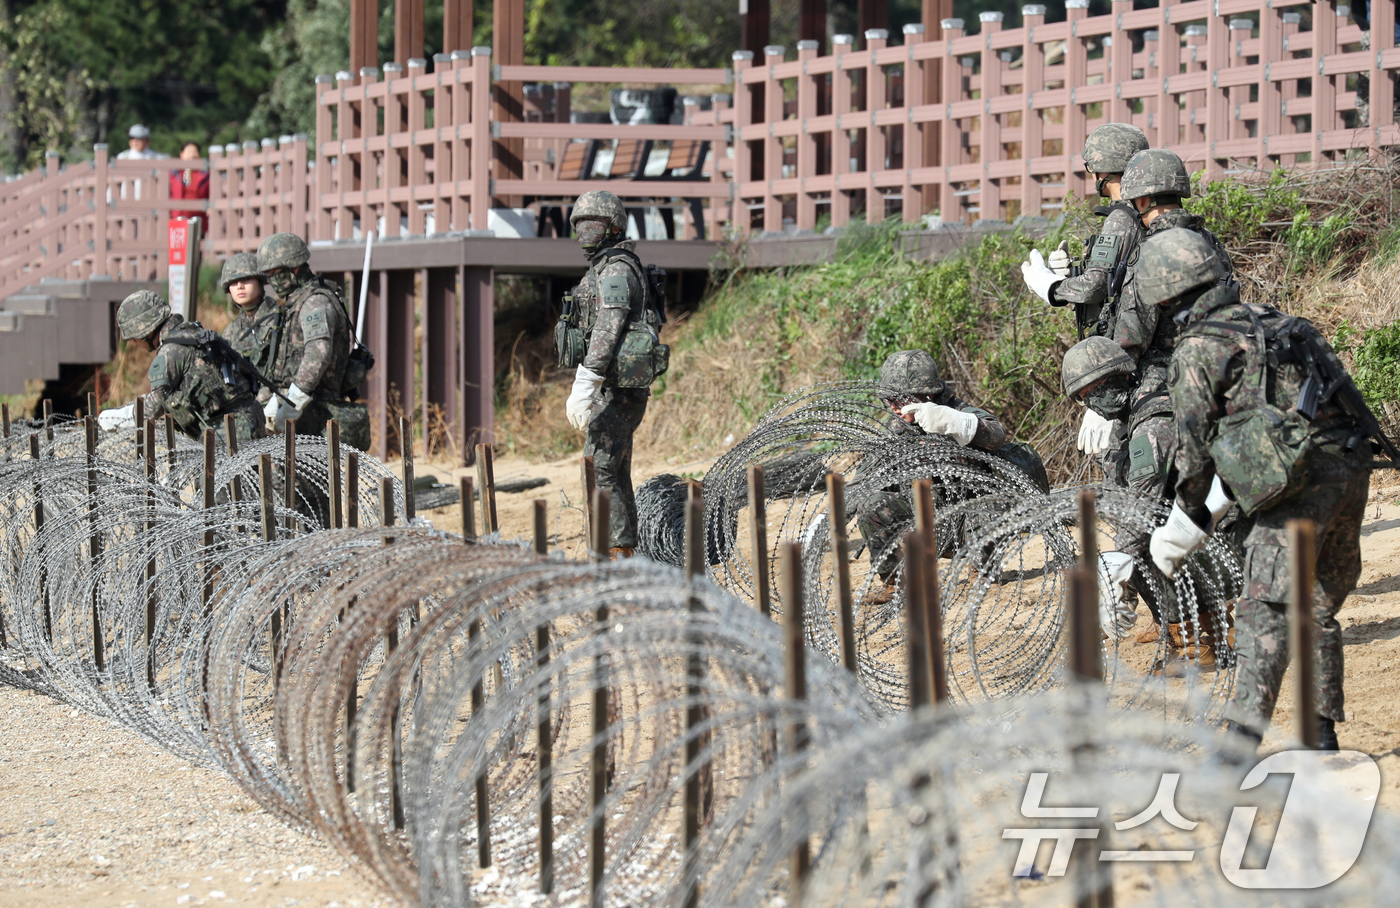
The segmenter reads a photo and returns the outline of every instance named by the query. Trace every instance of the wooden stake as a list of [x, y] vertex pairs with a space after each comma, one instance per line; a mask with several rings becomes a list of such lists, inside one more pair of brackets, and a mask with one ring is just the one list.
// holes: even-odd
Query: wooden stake
[[175, 431], [173, 417], [167, 413], [164, 417], [165, 440], [166, 444], [168, 467], [170, 471], [174, 471], [177, 465]]
[[[476, 819], [478, 843], [478, 863], [481, 868], [489, 867], [491, 863], [490, 832], [490, 806], [487, 774], [482, 771], [475, 780]], [[479, 678], [473, 685], [471, 693], [471, 714], [474, 718], [479, 716], [484, 706], [484, 678]], [[475, 648], [481, 629], [481, 622], [479, 618], [470, 621], [468, 631], [469, 648]]]
[[[39, 578], [40, 589], [39, 591], [42, 602], [45, 639], [52, 644], [52, 619], [47, 578], [47, 568], [41, 564]], [[36, 537], [41, 531], [45, 521], [45, 514], [43, 500], [43, 489], [41, 480], [37, 477], [41, 474], [37, 470], [34, 488], [34, 520]], [[40, 445], [37, 431], [29, 436], [29, 452], [31, 460], [36, 461], [40, 460]]]
[[[264, 542], [276, 542], [278, 530], [275, 515], [273, 467], [270, 453], [260, 454], [259, 465], [262, 526], [262, 538]], [[274, 688], [280, 683], [282, 626], [281, 621], [281, 605], [272, 610], [270, 617], [270, 669], [272, 673]]]
[[344, 529], [344, 493], [342, 489], [340, 431], [338, 420], [333, 419], [329, 421], [327, 434], [329, 481], [331, 493], [331, 528], [336, 529]]
[[351, 450], [346, 456], [346, 524], [348, 528], [355, 529], [360, 527], [359, 510], [360, 503], [359, 486], [359, 452]]
[[[609, 703], [609, 673], [608, 656], [595, 656], [593, 703], [593, 744], [590, 763], [590, 786], [592, 813], [590, 820], [589, 859], [589, 908], [599, 908], [603, 905], [606, 852], [606, 835], [604, 803], [610, 780], [607, 739]], [[600, 562], [608, 558], [610, 494], [605, 488], [594, 491], [591, 551], [591, 561]], [[610, 622], [609, 607], [603, 604], [596, 609], [595, 618], [598, 633], [605, 634]]]
[[498, 528], [494, 483], [494, 474], [492, 449], [490, 445], [478, 444], [475, 449], [478, 475], [477, 479], [481, 498], [482, 532], [488, 534], [496, 532]]
[[585, 540], [591, 543], [594, 537], [594, 518], [593, 509], [596, 487], [596, 475], [594, 459], [590, 456], [585, 455], [581, 461], [581, 483], [584, 500], [583, 506], [585, 514]]
[[750, 541], [752, 553], [756, 604], [763, 615], [771, 616], [771, 603], [766, 514], [766, 502], [764, 484], [764, 471], [761, 465], [755, 464], [748, 467], [748, 483], [750, 518]]
[[145, 425], [144, 402], [144, 396], [138, 395], [134, 402], [134, 421], [137, 428], [137, 455], [138, 461], [144, 458], [144, 449], [147, 437], [143, 430]]
[[[231, 462], [238, 456], [238, 444], [236, 428], [236, 418], [230, 414], [225, 416], [225, 434], [227, 455]], [[235, 513], [237, 513], [237, 503], [242, 502], [242, 495], [241, 476], [235, 471], [230, 481], [229, 488], [230, 500], [235, 503]], [[242, 533], [242, 526], [238, 526], [237, 532]]]
[[1098, 565], [1098, 539], [1095, 494], [1093, 489], [1086, 488], [1080, 490], [1077, 497], [1078, 534], [1081, 551], [1080, 563], [1097, 571]]
[[46, 442], [52, 443], [54, 439], [52, 423], [53, 409], [53, 403], [51, 399], [46, 399], [42, 401], [42, 412], [46, 438]]
[[931, 701], [936, 704], [947, 701], [946, 662], [942, 636], [941, 611], [941, 594], [938, 575], [938, 562], [940, 555], [936, 530], [936, 516], [931, 480], [921, 479], [914, 483], [915, 515], [916, 529], [923, 538], [925, 549], [921, 562], [923, 597], [923, 617], [921, 625], [924, 634], [923, 651], [928, 672], [928, 689]]
[[[102, 552], [102, 542], [100, 532], [96, 522], [97, 500], [96, 448], [97, 434], [97, 424], [95, 416], [89, 414], [84, 421], [86, 445], [87, 483], [89, 502], [90, 528], [89, 552], [91, 561], [95, 564]], [[92, 645], [95, 669], [100, 672], [105, 670], [105, 642], [101, 622], [98, 586], [94, 579], [91, 596]]]
[[1318, 716], [1316, 705], [1316, 663], [1315, 622], [1312, 599], [1316, 573], [1315, 524], [1309, 520], [1290, 520], [1287, 524], [1290, 552], [1290, 594], [1288, 614], [1289, 654], [1292, 665], [1295, 706], [1295, 735], [1306, 749], [1317, 749], [1319, 741]]
[[212, 428], [206, 428], [203, 437], [203, 474], [202, 478], [203, 508], [205, 512], [205, 530], [203, 535], [202, 568], [203, 578], [202, 603], [207, 616], [212, 598], [214, 575], [212, 562], [215, 537], [212, 512], [215, 506], [215, 497], [216, 431]]
[[[708, 711], [702, 703], [708, 660], [702, 653], [706, 641], [700, 633], [691, 633], [688, 639], [690, 651], [687, 658], [686, 767], [683, 836], [684, 858], [682, 908], [694, 908], [699, 898], [699, 843], [701, 831], [708, 819], [712, 786], [710, 761], [699, 762], [710, 745], [710, 735], [701, 730], [708, 720]], [[701, 483], [691, 482], [686, 503], [684, 549], [686, 574], [692, 588], [687, 607], [691, 614], [701, 613], [705, 608], [695, 585], [706, 575], [706, 548], [704, 528], [704, 503]]]
[[3, 438], [9, 439], [11, 434], [11, 421], [9, 407], [7, 403], [0, 403], [0, 428], [3, 432]]
[[[155, 582], [156, 572], [156, 561], [153, 551], [146, 564], [146, 582], [147, 596], [144, 628], [147, 651], [147, 685], [154, 690], [156, 682], [156, 666], [153, 640], [157, 615], [157, 602]], [[154, 530], [155, 522], [156, 457], [155, 444], [155, 424], [153, 419], [144, 419], [142, 433], [145, 440], [143, 447], [147, 513], [146, 528], [148, 535]]]
[[296, 466], [296, 442], [295, 421], [288, 419], [286, 423], [284, 438], [284, 506], [288, 513], [285, 518], [285, 528], [293, 535], [296, 529], [296, 515], [298, 498], [296, 488], [297, 473]]
[[826, 476], [828, 496], [828, 511], [827, 516], [830, 529], [830, 543], [838, 609], [838, 633], [842, 666], [858, 677], [858, 671], [849, 560], [844, 493], [844, 476], [838, 473], [830, 473]]
[[930, 705], [932, 701], [931, 678], [927, 648], [929, 636], [926, 626], [928, 611], [926, 600], [928, 586], [925, 574], [927, 563], [927, 536], [917, 529], [906, 534], [902, 542], [906, 629], [905, 635], [911, 711]]
[[[401, 717], [397, 702], [391, 708], [391, 754], [388, 783], [390, 789], [392, 821], [395, 829], [404, 829], [406, 822], [401, 789], [402, 765]], [[393, 483], [391, 477], [381, 477], [379, 491], [381, 527], [394, 527], [395, 516]], [[386, 653], [392, 653], [398, 646], [398, 615], [390, 616], [386, 632]], [[385, 546], [393, 544], [394, 538], [386, 535], [384, 541]]]
[[402, 450], [403, 483], [405, 488], [404, 505], [405, 520], [410, 522], [416, 517], [416, 496], [414, 488], [415, 478], [415, 468], [413, 448], [412, 421], [406, 417], [400, 417], [400, 437]]
[[1097, 544], [1097, 522], [1094, 492], [1084, 488], [1078, 496], [1078, 516], [1080, 539], [1080, 564], [1066, 572], [1068, 599], [1068, 666], [1072, 677], [1079, 680], [1101, 682], [1103, 678], [1101, 631], [1098, 615]]
[[[539, 802], [538, 813], [540, 860], [540, 890], [547, 895], [553, 891], [553, 817], [552, 794], [552, 711], [550, 686], [547, 682], [540, 684], [537, 701], [537, 734]], [[534, 519], [534, 551], [542, 557], [548, 554], [547, 521], [547, 503], [540, 498], [533, 501]], [[536, 666], [542, 672], [549, 662], [550, 627], [547, 622], [536, 627]], [[470, 486], [464, 486], [464, 497]], [[470, 514], [470, 506], [464, 513]], [[464, 478], [464, 484], [471, 481]]]
[[[782, 543], [780, 551], [780, 592], [784, 613], [783, 620], [786, 658], [786, 698], [792, 701], [805, 701], [807, 697], [805, 665], [805, 640], [803, 606], [803, 586], [802, 553], [800, 543]], [[804, 839], [794, 850], [790, 858], [788, 905], [801, 906], [810, 866], [810, 843]], [[809, 730], [804, 720], [793, 719], [787, 729], [786, 750], [791, 757], [802, 752], [808, 747]]]

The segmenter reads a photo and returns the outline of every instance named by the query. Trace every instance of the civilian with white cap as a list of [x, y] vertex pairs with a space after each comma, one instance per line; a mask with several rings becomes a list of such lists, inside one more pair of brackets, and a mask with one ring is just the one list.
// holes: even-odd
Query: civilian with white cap
[[169, 156], [157, 152], [150, 148], [150, 129], [143, 124], [134, 124], [128, 131], [129, 148], [116, 156], [118, 160], [161, 159]]

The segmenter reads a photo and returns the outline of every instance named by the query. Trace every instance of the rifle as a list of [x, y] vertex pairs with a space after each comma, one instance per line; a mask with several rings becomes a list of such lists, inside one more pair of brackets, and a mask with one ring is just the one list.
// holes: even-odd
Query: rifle
[[1376, 466], [1400, 469], [1400, 450], [1387, 436], [1353, 379], [1338, 362], [1317, 347], [1316, 328], [1311, 331], [1301, 328], [1296, 320], [1288, 319], [1288, 337], [1295, 353], [1304, 363], [1306, 376], [1294, 409], [1311, 422], [1321, 404], [1334, 397], [1341, 408], [1357, 424], [1357, 430], [1344, 447], [1349, 452], [1354, 451], [1362, 438], [1370, 438], [1391, 460], [1372, 463]]

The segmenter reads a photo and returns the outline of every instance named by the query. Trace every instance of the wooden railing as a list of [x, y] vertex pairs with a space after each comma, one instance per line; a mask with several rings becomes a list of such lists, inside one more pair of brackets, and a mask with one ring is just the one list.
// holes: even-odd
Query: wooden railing
[[[816, 42], [800, 42], [794, 60], [780, 47], [734, 54], [735, 70], [493, 66], [488, 47], [377, 69], [317, 77], [316, 142], [295, 135], [211, 152], [208, 250], [215, 258], [254, 248], [269, 234], [287, 229], [314, 241], [352, 240], [370, 223], [388, 237], [486, 230], [494, 207], [533, 207], [543, 233], [563, 227], [562, 213], [579, 193], [604, 186], [635, 205], [663, 211], [676, 238], [840, 226], [854, 217], [900, 216], [910, 224], [936, 212], [944, 223], [1056, 214], [1068, 196], [1092, 194], [1079, 153], [1086, 134], [1102, 122], [1131, 122], [1143, 128], [1153, 146], [1171, 148], [1208, 177], [1277, 166], [1313, 165], [1400, 144], [1393, 76], [1400, 67], [1393, 4], [1375, 3], [1368, 34], [1342, 8], [1323, 4], [1281, 6], [1269, 0], [1193, 0], [1137, 10], [1118, 0], [1111, 15], [1088, 17], [1087, 0], [1068, 0], [1067, 21], [1046, 24], [1044, 6], [1025, 5], [1023, 28], [1004, 30], [998, 13], [982, 13], [977, 34], [966, 34], [961, 20], [944, 20], [932, 41], [921, 25], [907, 26], [897, 46], [879, 29], [867, 33], [859, 51], [850, 36], [835, 36], [831, 54], [820, 55]], [[0, 297], [44, 276], [154, 278], [164, 274], [166, 212], [205, 206], [168, 197], [168, 173], [190, 161], [109, 161], [103, 145], [92, 160], [60, 169], [53, 154], [46, 167], [0, 184]], [[570, 87], [583, 83], [729, 86], [709, 111], [688, 104], [683, 125], [568, 123]], [[554, 86], [555, 110], [542, 118], [521, 104], [525, 82]], [[582, 148], [606, 144], [622, 162], [601, 174], [578, 166]]]

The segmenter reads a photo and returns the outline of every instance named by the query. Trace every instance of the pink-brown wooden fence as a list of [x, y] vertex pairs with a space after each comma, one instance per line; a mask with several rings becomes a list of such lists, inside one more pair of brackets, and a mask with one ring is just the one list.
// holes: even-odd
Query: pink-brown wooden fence
[[[1191, 0], [1139, 10], [1120, 0], [1109, 15], [1088, 17], [1087, 0], [1068, 0], [1067, 21], [1046, 24], [1044, 6], [1025, 5], [1021, 29], [1003, 29], [999, 13], [983, 13], [975, 35], [948, 19], [932, 41], [921, 26], [906, 26], [900, 45], [873, 29], [858, 51], [850, 36], [834, 36], [831, 54], [820, 55], [815, 42], [800, 42], [794, 59], [772, 46], [759, 61], [746, 51], [734, 54], [734, 70], [493, 66], [487, 47], [317, 79], [316, 140], [297, 136], [212, 150], [207, 252], [216, 258], [255, 247], [272, 232], [291, 230], [313, 241], [353, 240], [367, 224], [390, 236], [486, 230], [491, 207], [565, 208], [580, 192], [604, 186], [637, 206], [659, 206], [677, 214], [676, 237], [800, 229], [895, 213], [911, 224], [936, 211], [944, 222], [1056, 214], [1069, 194], [1091, 193], [1078, 153], [1088, 132], [1102, 122], [1132, 122], [1212, 179], [1237, 171], [1327, 162], [1400, 144], [1394, 109], [1400, 49], [1394, 46], [1395, 5], [1374, 3], [1370, 31], [1364, 34], [1343, 8], [1324, 4], [1279, 5], [1270, 0]], [[102, 145], [93, 159], [60, 169], [56, 154], [44, 168], [0, 184], [0, 298], [45, 276], [146, 278], [163, 276], [167, 212], [200, 205], [168, 198], [168, 174], [189, 161], [109, 161]], [[585, 83], [707, 86], [720, 92], [711, 111], [688, 105], [681, 125], [625, 125], [552, 122], [520, 104], [523, 83], [543, 83], [556, 89], [555, 119], [566, 120], [570, 85]], [[618, 158], [645, 148], [647, 157], [603, 175], [579, 172], [577, 151], [589, 140], [608, 142]], [[643, 168], [670, 176], [645, 179]]]

